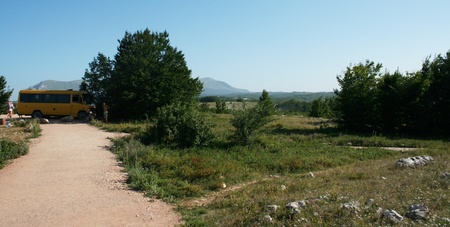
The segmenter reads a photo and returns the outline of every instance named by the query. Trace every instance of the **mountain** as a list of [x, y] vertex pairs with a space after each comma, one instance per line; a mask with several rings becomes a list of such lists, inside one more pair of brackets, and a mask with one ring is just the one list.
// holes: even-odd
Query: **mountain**
[[[234, 88], [225, 82], [215, 80], [209, 77], [201, 78], [199, 79], [203, 84], [203, 91], [200, 96], [202, 97], [207, 96], [219, 96], [231, 99], [241, 98], [245, 98], [251, 100], [258, 100], [261, 95], [261, 92], [251, 92], [245, 89]], [[285, 100], [293, 99], [303, 101], [311, 101], [317, 99], [321, 97], [331, 97], [335, 95], [334, 92], [269, 92], [270, 97], [277, 102]], [[78, 90], [82, 80], [64, 81], [47, 80], [39, 83], [29, 88], [29, 89], [42, 90], [67, 90], [69, 89]]]
[[66, 81], [46, 80], [35, 85], [30, 87], [29, 89], [38, 90], [68, 90], [70, 89], [75, 90], [79, 90], [79, 87], [82, 81], [83, 80]]
[[250, 93], [248, 90], [244, 89], [235, 88], [224, 82], [215, 80], [209, 77], [204, 77], [206, 78], [200, 78], [200, 80], [203, 84], [203, 91], [200, 96], [220, 96], [233, 94]]

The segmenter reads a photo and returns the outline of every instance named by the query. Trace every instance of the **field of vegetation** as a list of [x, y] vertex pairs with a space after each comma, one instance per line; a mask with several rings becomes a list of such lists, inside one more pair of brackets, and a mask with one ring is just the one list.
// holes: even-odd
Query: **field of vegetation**
[[0, 125], [0, 169], [2, 168], [11, 160], [26, 154], [28, 153], [28, 139], [37, 137], [41, 130], [37, 121], [33, 120], [20, 120], [14, 119], [12, 120], [7, 120], [4, 125]]
[[[375, 134], [352, 134], [339, 130], [330, 120], [297, 116], [276, 116], [275, 120], [253, 133], [248, 145], [239, 144], [230, 139], [234, 129], [230, 123], [233, 114], [208, 114], [208, 120], [213, 123], [214, 140], [206, 147], [175, 148], [151, 143], [148, 133], [151, 122], [138, 122], [114, 124], [93, 123], [104, 130], [129, 132], [131, 136], [116, 140], [113, 151], [125, 166], [129, 177], [128, 182], [131, 188], [145, 192], [149, 197], [160, 198], [177, 206], [183, 217], [187, 226], [353, 226], [388, 225], [396, 223], [382, 214], [391, 208], [403, 217], [402, 225], [429, 226], [444, 226], [450, 224], [450, 200], [449, 196], [450, 146], [448, 139], [426, 138], [405, 138]], [[398, 168], [395, 164], [398, 159], [422, 155], [430, 156], [435, 160], [426, 166]], [[426, 206], [428, 216], [424, 219], [407, 218], [408, 207], [418, 204]], [[302, 205], [297, 209], [289, 209], [285, 206], [293, 201]], [[385, 147], [398, 148], [393, 150]]]

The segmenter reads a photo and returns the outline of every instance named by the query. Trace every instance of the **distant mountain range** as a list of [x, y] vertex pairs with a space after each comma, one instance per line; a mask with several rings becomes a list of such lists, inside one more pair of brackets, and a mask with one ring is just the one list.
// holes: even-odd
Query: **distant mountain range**
[[[226, 82], [215, 80], [209, 77], [201, 78], [199, 79], [203, 84], [203, 91], [200, 96], [208, 96], [235, 97], [245, 98], [252, 99], [258, 99], [262, 92], [251, 92], [245, 89], [235, 88], [226, 83]], [[327, 97], [334, 96], [334, 92], [269, 92], [270, 96], [274, 101], [281, 100], [290, 99], [294, 99], [304, 101], [311, 101], [317, 99], [321, 97]], [[33, 86], [29, 87], [29, 89], [40, 90], [67, 90], [69, 89], [78, 90], [82, 80], [67, 81], [45, 80]]]
[[68, 90], [70, 89], [75, 90], [79, 90], [80, 85], [82, 81], [83, 80], [66, 81], [46, 80], [45, 80], [33, 86], [29, 87], [29, 89], [38, 90]]
[[243, 89], [235, 88], [224, 82], [215, 80], [209, 77], [204, 77], [206, 78], [200, 78], [200, 80], [203, 84], [203, 91], [201, 95], [202, 96], [220, 96], [234, 94], [241, 94], [250, 93], [250, 91]]
[[[204, 78], [200, 78], [200, 80], [203, 84], [204, 91], [202, 92], [201, 96], [220, 96], [224, 95], [246, 93], [250, 93], [248, 90], [235, 88], [226, 83], [222, 81], [218, 81], [208, 77]], [[67, 89], [79, 90], [80, 85], [83, 80], [66, 81], [46, 80], [32, 86], [28, 89], [41, 90], [69, 90]]]

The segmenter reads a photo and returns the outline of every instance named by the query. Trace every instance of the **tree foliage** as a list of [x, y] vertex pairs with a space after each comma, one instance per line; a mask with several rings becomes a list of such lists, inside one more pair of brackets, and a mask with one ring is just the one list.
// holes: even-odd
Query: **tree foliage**
[[374, 130], [380, 132], [388, 132], [416, 134], [450, 135], [450, 92], [450, 51], [443, 55], [437, 55], [432, 61], [429, 56], [424, 62], [420, 71], [403, 75], [398, 71], [392, 74], [388, 72], [380, 74], [381, 65], [368, 61], [364, 64], [361, 63], [353, 67], [348, 67], [345, 75], [337, 77], [341, 90], [335, 90], [338, 109], [338, 116], [341, 126], [348, 129], [361, 131]]
[[[14, 89], [9, 89], [9, 86], [7, 86], [7, 82], [5, 77], [4, 76], [0, 76], [0, 103], [2, 106], [2, 110], [4, 110], [7, 108], [7, 104], [12, 94], [13, 90]], [[5, 112], [7, 111], [2, 111]]]
[[255, 107], [234, 112], [231, 121], [232, 126], [235, 128], [233, 138], [236, 142], [246, 144], [250, 141], [251, 137], [255, 130], [273, 121], [272, 115], [274, 111], [274, 107], [272, 103], [268, 93], [264, 90], [261, 97], [259, 102]]
[[263, 116], [270, 116], [274, 114], [276, 110], [275, 107], [275, 106], [270, 97], [268, 92], [265, 90], [264, 89], [260, 98], [259, 97], [259, 101], [258, 105], [262, 112]]
[[187, 66], [183, 53], [171, 45], [169, 39], [169, 35], [167, 32], [157, 33], [146, 29], [143, 31], [138, 31], [135, 33], [126, 32], [124, 37], [119, 41], [118, 51], [113, 61], [101, 54], [98, 55], [89, 65], [90, 69], [86, 71], [80, 89], [97, 94], [98, 99], [109, 101], [111, 108], [111, 117], [122, 119], [143, 119], [156, 114], [157, 108], [177, 102], [188, 103], [197, 101], [197, 97], [201, 93], [203, 85], [198, 78], [191, 78], [191, 71]]
[[80, 86], [80, 91], [84, 91], [88, 93], [93, 94], [95, 99], [95, 103], [99, 104], [105, 101], [109, 102], [110, 100], [107, 93], [108, 89], [108, 86], [110, 82], [111, 76], [114, 70], [113, 65], [114, 67], [113, 61], [110, 60], [110, 58], [99, 52], [97, 56], [89, 65], [89, 70], [86, 68], [85, 73], [81, 80], [83, 80]]
[[200, 111], [196, 105], [184, 104], [178, 102], [158, 108], [157, 113], [155, 126], [151, 130], [150, 132], [154, 137], [158, 143], [170, 146], [184, 148], [188, 147], [203, 146], [208, 144], [212, 140], [213, 136], [212, 131], [211, 133], [212, 124], [208, 123], [206, 119], [206, 115]]
[[147, 29], [133, 34], [127, 32], [122, 40], [119, 41], [118, 53], [115, 56], [115, 69], [111, 79], [111, 94], [113, 98], [113, 107], [121, 111], [118, 114], [120, 118], [142, 118], [148, 115], [154, 115], [158, 107], [161, 107], [176, 102], [194, 102], [202, 90], [202, 85], [198, 78], [193, 80], [191, 77], [191, 72], [188, 68], [182, 52], [171, 46], [169, 40], [169, 35], [167, 32], [157, 33]]
[[313, 117], [333, 118], [335, 117], [334, 110], [335, 106], [334, 97], [326, 97], [324, 100], [321, 96], [320, 98], [313, 101], [311, 107], [310, 116]]
[[377, 79], [381, 76], [380, 72], [382, 65], [367, 60], [364, 64], [360, 63], [354, 66], [347, 67], [345, 74], [337, 77], [338, 82], [342, 90], [335, 90], [336, 97], [338, 104], [338, 110], [340, 117], [340, 125], [351, 130], [366, 130], [376, 127], [379, 117], [378, 113], [379, 107], [377, 97]]

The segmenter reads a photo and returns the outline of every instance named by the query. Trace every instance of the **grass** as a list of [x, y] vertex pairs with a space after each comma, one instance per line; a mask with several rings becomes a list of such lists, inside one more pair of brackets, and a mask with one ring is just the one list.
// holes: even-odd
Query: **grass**
[[7, 121], [7, 125], [0, 125], [0, 169], [7, 165], [11, 160], [19, 157], [28, 153], [28, 139], [37, 137], [40, 135], [41, 129], [39, 126], [39, 122], [35, 120], [21, 120], [13, 119]]
[[[298, 116], [281, 116], [253, 136], [248, 146], [235, 144], [228, 140], [233, 130], [230, 124], [231, 115], [223, 114], [212, 114], [210, 118], [216, 126], [212, 129], [216, 139], [208, 147], [187, 149], [171, 149], [155, 145], [143, 145], [141, 137], [149, 126], [147, 122], [115, 124], [102, 124], [103, 129], [119, 131], [123, 128], [134, 135], [129, 137], [115, 141], [118, 158], [126, 165], [129, 177], [128, 182], [134, 189], [144, 191], [148, 196], [160, 198], [177, 205], [184, 218], [186, 226], [319, 226], [352, 225], [356, 226], [377, 225], [390, 225], [375, 211], [380, 207], [384, 209], [393, 209], [404, 215], [409, 205], [425, 203], [433, 212], [429, 219], [421, 221], [412, 221], [406, 218], [403, 223], [407, 225], [447, 224], [442, 218], [450, 218], [448, 190], [450, 180], [440, 178], [441, 174], [449, 171], [450, 149], [448, 141], [441, 140], [393, 137], [378, 135], [352, 135], [339, 131], [332, 122], [322, 119], [305, 118]], [[433, 164], [417, 168], [398, 169], [394, 167], [395, 160], [416, 155], [430, 155], [436, 160]], [[287, 203], [306, 199], [307, 205], [298, 215], [293, 215], [284, 208]], [[359, 212], [353, 212], [340, 208], [342, 203], [355, 202], [361, 205]], [[393, 146], [422, 148], [415, 151], [402, 152], [382, 149]], [[281, 208], [275, 213], [267, 212], [266, 205], [277, 205]], [[274, 221], [269, 223], [264, 221], [264, 215], [270, 215]], [[193, 201], [198, 201], [204, 206], [195, 206]], [[369, 199], [375, 201], [370, 205], [365, 205]], [[365, 146], [366, 148], [356, 149], [351, 146]], [[228, 189], [246, 184], [237, 190]], [[311, 171], [316, 177], [308, 177]]]

